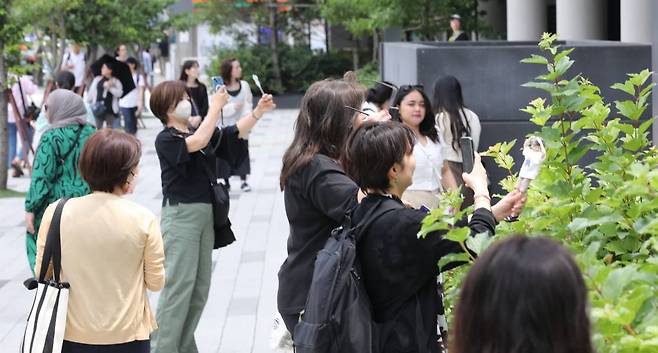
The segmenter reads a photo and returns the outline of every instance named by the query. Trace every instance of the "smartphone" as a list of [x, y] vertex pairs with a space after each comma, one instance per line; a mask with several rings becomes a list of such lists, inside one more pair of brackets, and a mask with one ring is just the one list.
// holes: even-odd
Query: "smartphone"
[[419, 209], [425, 213], [428, 214], [432, 211], [427, 207], [425, 205], [421, 205]]
[[213, 76], [211, 79], [213, 87], [213, 89], [215, 92], [220, 88], [225, 85], [223, 78], [220, 76]]
[[463, 162], [463, 170], [466, 174], [472, 172], [474, 165], [474, 150], [473, 141], [471, 137], [461, 137], [460, 140], [461, 149]]

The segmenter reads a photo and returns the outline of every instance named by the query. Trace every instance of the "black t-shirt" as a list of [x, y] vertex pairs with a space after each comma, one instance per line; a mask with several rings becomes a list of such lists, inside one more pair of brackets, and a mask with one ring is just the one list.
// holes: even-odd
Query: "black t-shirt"
[[317, 154], [306, 167], [289, 177], [286, 181], [284, 192], [284, 199], [287, 216], [290, 226], [290, 232], [287, 245], [288, 255], [279, 272], [278, 307], [279, 311], [286, 314], [294, 314], [303, 311], [312, 277], [315, 259], [318, 251], [322, 249], [330, 235], [331, 230], [340, 225], [347, 210], [353, 208], [357, 202], [358, 186], [348, 177], [344, 173], [340, 166], [332, 159], [322, 154]]
[[208, 146], [200, 151], [189, 153], [184, 139], [191, 135], [172, 128], [166, 128], [157, 135], [155, 143], [156, 151], [160, 162], [163, 197], [172, 201], [180, 203], [212, 203], [211, 197], [212, 193], [210, 181], [207, 173], [211, 173], [211, 178], [216, 179], [216, 157], [232, 160], [244, 158], [242, 151], [237, 151], [232, 147], [238, 139], [238, 130], [235, 124], [222, 129], [216, 128]]

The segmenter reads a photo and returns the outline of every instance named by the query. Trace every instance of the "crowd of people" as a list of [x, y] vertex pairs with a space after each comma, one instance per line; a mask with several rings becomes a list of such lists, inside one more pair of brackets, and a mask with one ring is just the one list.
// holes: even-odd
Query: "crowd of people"
[[[311, 85], [302, 99], [292, 142], [284, 154], [280, 179], [290, 231], [287, 246], [288, 254], [278, 273], [277, 308], [294, 342], [296, 326], [305, 314], [316, 258], [336, 227], [343, 225], [347, 214], [355, 225], [381, 210], [358, 237], [356, 249], [360, 273], [379, 332], [372, 343], [382, 352], [441, 352], [448, 348], [456, 353], [551, 352], [592, 352], [585, 285], [571, 254], [550, 239], [515, 236], [494, 244], [477, 260], [463, 284], [449, 340], [436, 328], [443, 311], [437, 262], [445, 256], [466, 251], [461, 245], [443, 237], [445, 231], [436, 231], [421, 239], [417, 235], [427, 211], [437, 207], [443, 191], [461, 189], [464, 207], [473, 205], [473, 214], [453, 226], [466, 228], [472, 236], [483, 233], [494, 236], [497, 223], [522, 212], [527, 198], [515, 190], [494, 203], [489, 192], [487, 174], [477, 153], [473, 170], [465, 174], [460, 137], [471, 137], [477, 151], [481, 130], [477, 114], [466, 107], [458, 79], [449, 75], [437, 79], [431, 100], [421, 85], [402, 85], [380, 82], [368, 89], [350, 79], [320, 81]], [[220, 221], [229, 205], [221, 200], [230, 187], [229, 177], [239, 175], [243, 192], [251, 190], [246, 178], [250, 171], [248, 136], [263, 116], [277, 107], [271, 94], [263, 94], [254, 108], [250, 86], [242, 77], [240, 62], [233, 58], [225, 60], [218, 69], [226, 85], [209, 91], [199, 79], [199, 63], [192, 60], [183, 63], [179, 80], [162, 82], [152, 88], [148, 107], [164, 127], [154, 141], [161, 172], [162, 204], [160, 220], [144, 207], [124, 197], [134, 191], [143, 146], [135, 136], [138, 116], [144, 109], [144, 89], [150, 85], [139, 71], [139, 62], [127, 54], [126, 47], [120, 45], [113, 60], [104, 61], [86, 90], [76, 65], [85, 60], [73, 46], [57, 79], [55, 88], [46, 99], [41, 119], [43, 131], [35, 155], [30, 188], [25, 203], [27, 232], [26, 245], [30, 268], [36, 276], [58, 270], [41, 262], [51, 224], [61, 224], [61, 278], [71, 286], [62, 352], [136, 352], [169, 353], [198, 352], [194, 334], [208, 299], [212, 269], [212, 252], [220, 236], [232, 235], [230, 220]], [[135, 88], [126, 93], [116, 74], [116, 61], [127, 63]], [[161, 291], [155, 316], [149, 307], [147, 290]], [[58, 220], [53, 220], [58, 199], [69, 198]], [[123, 115], [125, 132], [115, 129], [118, 115]], [[31, 87], [22, 81], [18, 94], [21, 99]]]

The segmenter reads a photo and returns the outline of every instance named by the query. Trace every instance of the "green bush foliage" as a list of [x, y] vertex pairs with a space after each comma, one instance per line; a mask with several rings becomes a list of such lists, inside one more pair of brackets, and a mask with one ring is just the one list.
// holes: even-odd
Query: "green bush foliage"
[[[536, 98], [524, 110], [538, 129], [535, 134], [543, 138], [548, 155], [542, 171], [529, 190], [527, 206], [518, 222], [498, 225], [496, 238], [518, 233], [550, 236], [560, 241], [574, 253], [588, 285], [593, 327], [593, 341], [598, 352], [622, 353], [629, 352], [658, 352], [658, 152], [650, 143], [648, 135], [653, 119], [644, 120], [648, 107], [647, 103], [653, 87], [648, 70], [628, 75], [628, 80], [611, 87], [627, 94], [628, 100], [606, 103], [600, 95], [600, 89], [579, 74], [570, 79], [563, 78], [574, 62], [569, 56], [573, 49], [562, 49], [555, 43], [557, 35], [544, 34], [538, 47], [547, 55], [533, 55], [521, 62], [546, 66], [547, 72], [524, 86], [540, 89], [548, 93], [550, 99]], [[453, 193], [444, 198], [441, 207], [428, 215], [418, 236], [423, 236], [433, 230], [448, 229], [448, 237], [480, 254], [493, 240], [482, 234], [469, 239], [467, 230], [450, 228], [462, 214], [447, 217], [444, 210], [459, 203], [459, 197]], [[494, 145], [484, 155], [492, 157], [497, 164], [509, 171], [509, 175], [500, 185], [509, 192], [516, 184], [517, 175], [511, 171], [515, 161], [507, 154], [517, 143], [513, 141]], [[447, 297], [449, 308], [455, 303], [461, 281], [469, 265], [448, 273]], [[455, 260], [473, 261], [463, 254], [444, 260], [439, 265]], [[587, 163], [583, 158], [587, 153], [596, 153], [595, 162]]]
[[[251, 82], [251, 74], [257, 74], [266, 92], [279, 94], [284, 93], [303, 93], [313, 82], [327, 78], [341, 78], [346, 71], [351, 70], [351, 54], [344, 52], [333, 52], [329, 53], [313, 51], [307, 46], [292, 46], [279, 44], [279, 55], [283, 88], [282, 92], [274, 91], [272, 86], [271, 53], [269, 46], [259, 45], [242, 45], [235, 49], [217, 49], [215, 57], [207, 71], [209, 76], [218, 75], [221, 62], [228, 58], [237, 58], [240, 62], [243, 69], [243, 78]], [[261, 94], [254, 85], [250, 85], [254, 94]]]

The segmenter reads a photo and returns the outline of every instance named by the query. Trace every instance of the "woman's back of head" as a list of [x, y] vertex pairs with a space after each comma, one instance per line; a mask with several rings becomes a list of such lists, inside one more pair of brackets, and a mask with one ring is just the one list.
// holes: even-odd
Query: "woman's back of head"
[[376, 104], [380, 108], [382, 108], [382, 105], [391, 99], [392, 94], [394, 90], [390, 87], [392, 84], [388, 82], [384, 81], [385, 84], [378, 83], [373, 87], [368, 90], [367, 94], [366, 101]]
[[494, 244], [481, 255], [469, 272], [463, 285], [456, 311], [451, 349], [452, 353], [592, 353], [590, 325], [587, 313], [587, 291], [580, 271], [569, 252], [554, 241], [546, 238], [533, 238], [515, 236]]
[[64, 69], [57, 74], [56, 81], [56, 87], [60, 89], [71, 90], [73, 90], [75, 86], [75, 77], [73, 73]]
[[293, 140], [284, 155], [280, 183], [281, 188], [283, 189], [286, 179], [307, 165], [316, 153], [320, 153], [337, 160], [342, 152], [347, 138], [353, 126], [356, 113], [344, 106], [355, 107], [360, 107], [364, 100], [364, 91], [356, 85], [342, 80], [322, 80], [314, 83], [309, 87], [301, 101], [300, 111], [295, 124], [295, 131]]
[[463, 136], [470, 136], [471, 129], [464, 110], [465, 109], [461, 85], [457, 79], [453, 76], [448, 75], [438, 78], [434, 85], [433, 102], [433, 110], [436, 114], [445, 113], [449, 120], [448, 126], [444, 127], [449, 129], [454, 141], [447, 141], [455, 151], [459, 150], [461, 146], [459, 138]]

